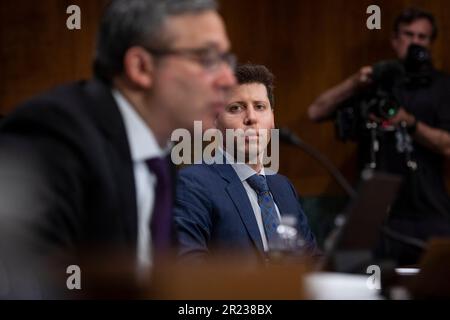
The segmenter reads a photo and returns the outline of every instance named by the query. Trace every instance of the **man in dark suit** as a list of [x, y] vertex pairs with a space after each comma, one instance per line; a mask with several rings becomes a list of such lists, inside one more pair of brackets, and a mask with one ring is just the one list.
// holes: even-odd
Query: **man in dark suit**
[[[227, 130], [241, 130], [244, 140], [235, 139], [236, 150], [225, 142], [225, 148], [220, 149], [221, 155], [215, 159], [225, 158], [225, 164], [201, 164], [188, 167], [180, 171], [177, 189], [176, 206], [174, 215], [179, 244], [179, 255], [187, 258], [202, 259], [213, 253], [243, 253], [252, 258], [266, 258], [276, 242], [276, 229], [284, 215], [290, 215], [296, 218], [298, 232], [303, 239], [305, 252], [315, 252], [315, 241], [308, 225], [307, 219], [299, 203], [295, 189], [286, 177], [278, 174], [269, 174], [263, 165], [262, 156], [268, 144], [270, 130], [274, 128], [273, 99], [273, 76], [264, 66], [252, 65], [243, 65], [238, 67], [235, 73], [239, 86], [233, 89], [224, 111], [220, 113], [215, 122], [217, 128], [225, 137]], [[246, 160], [242, 163], [238, 162], [239, 157]]]
[[126, 255], [130, 259], [118, 261], [146, 268], [151, 265], [169, 249], [172, 216], [173, 184], [170, 163], [167, 158], [170, 148], [170, 134], [177, 128], [192, 128], [195, 119], [214, 119], [216, 113], [224, 104], [226, 92], [236, 83], [232, 71], [233, 57], [229, 52], [230, 46], [222, 20], [216, 11], [215, 0], [188, 1], [184, 0], [113, 0], [106, 9], [101, 23], [94, 66], [95, 79], [62, 86], [27, 102], [2, 121], [0, 148], [0, 273], [9, 281], [3, 294], [9, 297], [46, 297], [53, 284], [60, 295], [60, 288], [67, 290], [65, 281], [56, 283], [46, 281], [54, 275], [46, 270], [58, 263], [53, 272], [58, 275], [66, 275], [66, 268], [72, 264], [79, 265], [81, 256], [87, 256], [94, 264], [111, 255]]

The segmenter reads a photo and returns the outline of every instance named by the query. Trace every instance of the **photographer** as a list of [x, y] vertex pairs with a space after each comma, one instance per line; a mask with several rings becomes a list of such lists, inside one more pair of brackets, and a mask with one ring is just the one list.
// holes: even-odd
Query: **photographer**
[[[340, 133], [350, 133], [340, 138], [352, 138], [358, 142], [359, 171], [368, 167], [376, 170], [402, 175], [404, 180], [396, 201], [392, 207], [387, 225], [399, 233], [425, 241], [434, 236], [450, 236], [450, 200], [446, 190], [444, 178], [444, 160], [450, 156], [450, 78], [433, 68], [428, 50], [438, 34], [434, 18], [430, 13], [411, 8], [402, 12], [395, 21], [391, 44], [399, 60], [364, 67], [341, 83], [321, 94], [308, 109], [308, 116], [315, 121], [336, 119]], [[401, 264], [416, 263], [421, 253], [418, 248], [403, 245], [395, 241], [384, 239], [380, 255], [394, 259]], [[349, 119], [349, 115], [352, 123], [340, 123], [342, 119]]]

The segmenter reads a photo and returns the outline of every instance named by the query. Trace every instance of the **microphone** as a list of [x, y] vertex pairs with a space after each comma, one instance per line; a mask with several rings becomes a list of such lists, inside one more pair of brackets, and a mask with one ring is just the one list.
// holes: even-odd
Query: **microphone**
[[328, 159], [316, 149], [306, 143], [302, 140], [293, 132], [288, 128], [284, 127], [279, 129], [279, 134], [280, 140], [289, 144], [297, 147], [301, 149], [311, 157], [319, 162], [331, 175], [347, 194], [353, 200], [356, 196], [356, 192], [350, 184], [331, 161]]

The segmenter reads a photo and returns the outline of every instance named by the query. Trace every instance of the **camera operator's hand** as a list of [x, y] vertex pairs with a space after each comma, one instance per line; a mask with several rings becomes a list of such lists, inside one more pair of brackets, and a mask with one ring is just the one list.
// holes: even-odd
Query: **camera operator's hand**
[[413, 130], [411, 131], [415, 131], [415, 126], [417, 125], [417, 121], [414, 115], [413, 115], [409, 113], [403, 108], [399, 108], [396, 114], [391, 118], [387, 120], [376, 116], [375, 114], [371, 113], [369, 115], [369, 119], [379, 124], [379, 125], [398, 126], [403, 125], [407, 128]]
[[372, 84], [372, 80], [373, 68], [372, 66], [362, 66], [359, 71], [353, 75], [353, 81], [355, 88], [359, 89], [360, 88], [366, 87], [368, 85]]
[[420, 144], [436, 152], [441, 154], [450, 159], [450, 133], [443, 129], [437, 128], [432, 127], [421, 121], [417, 120], [415, 116], [407, 112], [402, 108], [400, 108], [395, 116], [389, 120], [390, 123], [395, 124], [400, 124], [403, 120], [408, 128], [409, 133], [413, 135], [414, 140]]
[[339, 105], [341, 103], [355, 94], [360, 90], [372, 83], [373, 68], [370, 66], [363, 66], [359, 71], [345, 79], [344, 81], [322, 93], [308, 108], [308, 115], [312, 121], [320, 121], [325, 120], [333, 114]]
[[407, 127], [411, 127], [415, 125], [416, 124], [416, 120], [415, 116], [407, 112], [406, 112], [404, 108], [400, 108], [397, 112], [396, 115], [389, 119], [389, 123], [396, 125], [400, 124], [404, 121]]

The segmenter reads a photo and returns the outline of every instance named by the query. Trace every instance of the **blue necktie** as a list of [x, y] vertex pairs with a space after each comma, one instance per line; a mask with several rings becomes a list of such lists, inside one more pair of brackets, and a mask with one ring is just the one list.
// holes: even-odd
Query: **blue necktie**
[[261, 211], [262, 219], [268, 243], [269, 244], [273, 243], [276, 238], [276, 230], [280, 222], [276, 211], [275, 204], [270, 193], [268, 185], [265, 176], [256, 174], [247, 179], [248, 184], [254, 189], [257, 194], [258, 199], [258, 203], [260, 207]]

